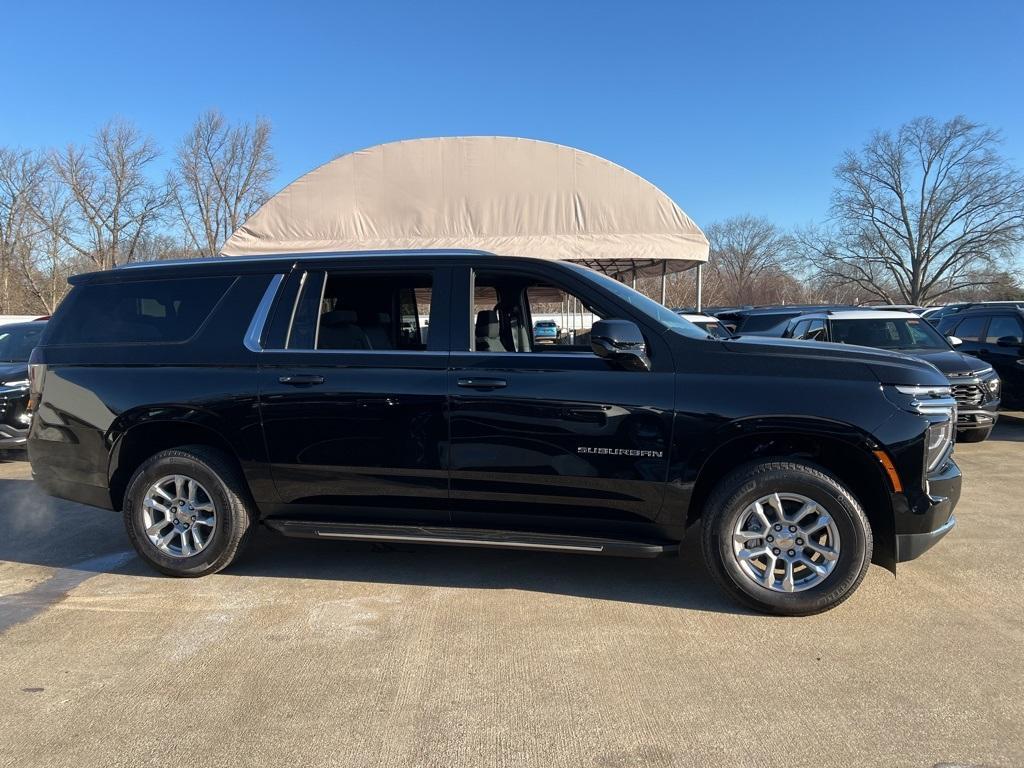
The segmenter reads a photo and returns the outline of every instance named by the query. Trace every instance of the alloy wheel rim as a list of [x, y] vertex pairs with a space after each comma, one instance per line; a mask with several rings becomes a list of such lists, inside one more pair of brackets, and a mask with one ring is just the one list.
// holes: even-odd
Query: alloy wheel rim
[[800, 592], [821, 584], [833, 571], [840, 555], [840, 537], [834, 520], [822, 506], [808, 497], [794, 493], [772, 493], [762, 497], [747, 506], [738, 517], [732, 535], [733, 555], [742, 573], [752, 582], [771, 591], [786, 593]]
[[191, 557], [205, 550], [212, 540], [217, 526], [217, 516], [216, 507], [210, 494], [200, 482], [186, 475], [176, 474], [162, 477], [151, 485], [144, 496], [142, 508], [143, 528], [151, 544], [161, 552], [175, 558]]

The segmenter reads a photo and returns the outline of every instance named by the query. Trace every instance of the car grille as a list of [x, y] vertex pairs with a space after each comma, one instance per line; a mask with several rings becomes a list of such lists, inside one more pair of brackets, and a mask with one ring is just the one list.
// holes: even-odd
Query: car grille
[[977, 384], [956, 384], [952, 386], [952, 394], [956, 401], [959, 408], [970, 407], [981, 405], [984, 400], [984, 391], [981, 385]]

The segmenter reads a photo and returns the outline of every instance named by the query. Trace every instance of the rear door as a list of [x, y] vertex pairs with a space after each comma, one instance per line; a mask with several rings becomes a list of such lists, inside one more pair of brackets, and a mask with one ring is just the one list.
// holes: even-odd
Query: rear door
[[260, 405], [272, 476], [283, 506], [279, 513], [314, 515], [318, 518], [380, 522], [414, 520], [448, 522], [446, 388], [449, 269], [391, 266], [384, 269], [331, 267], [310, 263], [292, 273], [275, 310], [260, 365]]
[[[567, 284], [568, 277], [534, 266], [520, 268], [459, 270], [453, 275], [452, 353], [448, 384], [451, 413], [451, 502], [455, 521], [467, 525], [607, 533], [635, 523], [647, 523], [658, 516], [665, 488], [671, 432], [674, 389], [670, 350], [655, 332], [648, 339], [654, 368], [653, 372], [623, 371], [593, 354], [589, 345], [589, 328], [596, 318], [626, 315], [586, 289], [586, 283]], [[533, 314], [561, 313], [568, 321], [556, 344], [535, 344], [530, 332]]]

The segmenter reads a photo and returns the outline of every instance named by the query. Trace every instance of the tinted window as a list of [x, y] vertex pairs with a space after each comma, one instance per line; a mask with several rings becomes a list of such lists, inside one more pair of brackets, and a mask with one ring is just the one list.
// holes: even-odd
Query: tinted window
[[984, 330], [988, 317], [983, 315], [979, 315], [963, 318], [956, 327], [953, 335], [965, 341], [980, 342], [983, 337]]
[[991, 344], [996, 344], [1000, 338], [1007, 337], [1014, 337], [1018, 339], [1024, 338], [1024, 330], [1019, 319], [1013, 316], [1005, 315], [992, 317], [986, 336], [986, 343]]
[[794, 338], [805, 340], [823, 340], [824, 336], [825, 325], [823, 319], [815, 319], [802, 322], [794, 332]]
[[79, 285], [75, 287], [51, 321], [45, 337], [47, 344], [161, 343], [185, 341], [193, 336], [234, 281], [230, 276], [219, 276]]
[[287, 344], [289, 349], [388, 351], [421, 351], [426, 349], [432, 285], [431, 276], [426, 274], [393, 274], [328, 273], [309, 273], [300, 294]]
[[0, 362], [27, 362], [33, 348], [38, 345], [46, 324], [41, 322], [33, 325], [0, 327]]

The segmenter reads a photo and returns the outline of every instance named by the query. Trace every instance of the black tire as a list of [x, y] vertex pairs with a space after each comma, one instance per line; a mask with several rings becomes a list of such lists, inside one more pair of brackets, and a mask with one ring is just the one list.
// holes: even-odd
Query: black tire
[[[197, 577], [217, 572], [231, 564], [243, 549], [256, 520], [255, 507], [237, 465], [220, 450], [205, 445], [188, 445], [159, 452], [145, 461], [136, 471], [128, 484], [123, 505], [124, 520], [129, 537], [138, 554], [155, 569], [167, 575], [181, 577]], [[190, 557], [176, 557], [164, 553], [150, 541], [143, 526], [142, 504], [147, 491], [159, 478], [170, 474], [181, 474], [194, 478], [207, 490], [216, 510], [217, 522], [210, 542], [197, 554]]]
[[960, 443], [977, 443], [986, 440], [990, 435], [992, 431], [992, 426], [985, 428], [977, 428], [961, 430], [957, 430], [956, 440]]
[[[873, 543], [870, 526], [858, 502], [842, 484], [821, 467], [799, 461], [761, 461], [741, 466], [721, 480], [710, 495], [703, 512], [702, 549], [708, 569], [719, 586], [736, 600], [758, 611], [778, 615], [800, 616], [818, 613], [835, 607], [851, 595], [863, 579], [870, 564]], [[835, 523], [841, 545], [833, 570], [818, 583], [803, 591], [787, 592], [776, 591], [757, 583], [742, 570], [733, 552], [732, 539], [734, 528], [746, 508], [760, 498], [775, 492], [801, 494], [825, 509]]]

